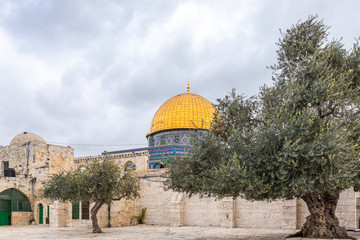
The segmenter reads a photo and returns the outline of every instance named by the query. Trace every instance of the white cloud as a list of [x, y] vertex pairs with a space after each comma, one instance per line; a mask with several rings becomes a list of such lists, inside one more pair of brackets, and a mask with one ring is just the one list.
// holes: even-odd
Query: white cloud
[[101, 145], [122, 145], [118, 146], [94, 146], [74, 145], [77, 155], [97, 154], [104, 150], [141, 146], [125, 144], [146, 144], [145, 134], [149, 131], [151, 119], [158, 107], [169, 98], [186, 90], [187, 78], [190, 78], [192, 92], [198, 93], [212, 101], [223, 96], [234, 87], [241, 93], [253, 95], [263, 83], [271, 84], [271, 71], [265, 68], [276, 61], [275, 43], [280, 36], [278, 28], [286, 29], [300, 19], [306, 19], [309, 14], [318, 13], [331, 28], [332, 36], [343, 36], [347, 44], [359, 35], [360, 16], [357, 12], [360, 2], [351, 0], [346, 4], [336, 1], [304, 1], [298, 2], [278, 1], [148, 1], [48, 1], [38, 0], [18, 1], [2, 0], [0, 4], [0, 126], [0, 144], [7, 145], [13, 136], [23, 131], [34, 132], [44, 137], [47, 142], [82, 143]]

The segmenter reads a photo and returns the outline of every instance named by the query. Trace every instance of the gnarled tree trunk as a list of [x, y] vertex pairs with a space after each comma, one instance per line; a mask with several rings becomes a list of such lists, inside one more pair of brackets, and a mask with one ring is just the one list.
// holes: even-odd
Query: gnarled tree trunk
[[310, 214], [307, 218], [300, 232], [297, 233], [291, 236], [294, 237], [321, 238], [354, 239], [348, 236], [346, 231], [340, 227], [338, 219], [335, 215], [337, 204], [339, 197], [339, 193], [332, 195], [326, 194], [322, 195], [318, 195], [313, 193], [308, 193], [302, 198], [306, 203]]
[[97, 218], [97, 214], [99, 210], [102, 206], [104, 204], [104, 200], [100, 199], [98, 199], [95, 204], [91, 209], [91, 217], [92, 223], [93, 233], [103, 233], [103, 232], [100, 227], [99, 227]]

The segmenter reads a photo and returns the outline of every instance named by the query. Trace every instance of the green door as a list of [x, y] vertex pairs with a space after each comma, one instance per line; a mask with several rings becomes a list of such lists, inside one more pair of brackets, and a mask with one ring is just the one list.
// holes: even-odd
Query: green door
[[11, 218], [12, 212], [31, 212], [31, 207], [29, 202], [26, 196], [17, 190], [15, 189], [9, 188], [11, 189], [7, 189], [4, 191], [0, 192], [0, 225], [11, 225]]
[[41, 204], [39, 204], [39, 224], [43, 224], [43, 205]]
[[3, 225], [10, 225], [10, 218], [11, 216], [10, 211], [11, 213], [10, 205], [10, 200], [1, 200], [0, 198], [0, 226]]

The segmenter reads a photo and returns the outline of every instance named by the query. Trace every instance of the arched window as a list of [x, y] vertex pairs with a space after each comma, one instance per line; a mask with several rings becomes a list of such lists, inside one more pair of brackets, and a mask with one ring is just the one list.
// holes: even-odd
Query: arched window
[[136, 166], [135, 165], [132, 161], [128, 161], [125, 165], [124, 171], [125, 169], [125, 171], [130, 170], [136, 170]]
[[0, 193], [0, 209], [4, 208], [8, 203], [10, 201], [12, 206], [11, 211], [29, 212], [30, 211], [31, 213], [31, 206], [26, 196], [19, 191], [15, 189], [11, 188], [4, 191]]

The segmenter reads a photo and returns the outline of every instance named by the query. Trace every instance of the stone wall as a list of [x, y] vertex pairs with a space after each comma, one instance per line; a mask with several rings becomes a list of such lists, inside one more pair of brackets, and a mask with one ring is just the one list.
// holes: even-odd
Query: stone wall
[[30, 223], [30, 219], [32, 219], [32, 212], [12, 212], [11, 221], [11, 225], [15, 226], [20, 225], [29, 225]]
[[174, 197], [174, 193], [170, 191], [164, 191], [162, 187], [163, 185], [162, 181], [166, 180], [162, 178], [157, 174], [163, 172], [159, 170], [157, 171], [150, 171], [141, 175], [147, 179], [141, 179], [140, 185], [141, 189], [140, 193], [141, 197], [135, 201], [135, 215], [140, 215], [143, 208], [147, 208], [144, 220], [147, 224], [167, 225], [171, 225], [171, 217], [169, 213], [169, 210], [177, 206], [172, 206], [172, 201]]
[[135, 165], [137, 171], [146, 171], [149, 169], [148, 156], [148, 151], [134, 151], [136, 150], [122, 153], [108, 153], [110, 154], [92, 156], [84, 157], [78, 157], [74, 159], [75, 167], [79, 167], [90, 161], [102, 161], [105, 159], [111, 159], [118, 163], [121, 168], [124, 169], [128, 162], [132, 161]]
[[3, 161], [9, 161], [9, 168], [14, 168], [17, 176], [24, 176], [28, 175], [28, 177], [35, 176], [37, 179], [44, 180], [48, 177], [48, 174], [53, 174], [65, 170], [70, 170], [74, 166], [73, 155], [73, 149], [70, 147], [65, 147], [35, 142], [30, 142], [30, 144], [21, 144], [9, 145], [4, 147], [0, 147], [0, 174], [3, 174]]
[[[140, 214], [142, 208], [147, 208], [144, 221], [147, 224], [152, 224], [178, 226], [184, 226], [188, 225], [201, 226], [235, 227], [252, 228], [300, 229], [309, 213], [303, 201], [298, 199], [288, 200], [281, 200], [269, 202], [263, 201], [248, 201], [240, 198], [216, 200], [213, 198], [200, 198], [199, 196], [187, 197], [183, 194], [170, 191], [164, 191], [162, 182], [166, 179], [161, 177], [167, 169], [159, 169], [146, 172], [141, 172], [141, 198], [135, 201], [135, 215]], [[348, 229], [352, 229], [357, 228], [356, 221], [356, 213], [355, 194], [353, 190], [348, 190], [341, 193], [336, 213], [339, 218], [340, 224]]]
[[49, 217], [51, 227], [64, 227], [68, 225], [69, 218], [69, 214], [71, 214], [71, 204], [69, 203], [64, 203], [57, 201], [55, 201], [50, 204], [50, 219]]
[[[73, 149], [70, 147], [64, 147], [38, 142], [30, 142], [30, 144], [12, 144], [4, 147], [0, 147], [0, 192], [12, 188], [16, 189], [26, 196], [31, 206], [32, 212], [12, 212], [12, 217], [14, 220], [11, 225], [25, 225], [29, 224], [29, 220], [34, 217], [36, 224], [39, 224], [39, 204], [43, 204], [43, 224], [46, 224], [47, 206], [50, 206], [50, 212], [52, 212], [54, 216], [50, 215], [50, 223], [52, 219], [53, 226], [65, 226], [64, 217], [58, 216], [64, 213], [62, 208], [57, 209], [58, 204], [52, 204], [47, 200], [41, 198], [41, 190], [48, 178], [53, 174], [66, 170], [70, 170], [74, 168], [75, 164], [73, 160]], [[15, 169], [16, 177], [3, 177], [3, 161], [9, 161], [9, 168]], [[25, 215], [25, 217], [20, 216]]]
[[[112, 227], [128, 226], [135, 224], [133, 220], [134, 218], [134, 201], [124, 199], [119, 201], [115, 201], [111, 204], [110, 211], [110, 222]], [[69, 210], [61, 216], [65, 217], [66, 226], [77, 228], [78, 227], [83, 227], [90, 228], [92, 227], [91, 214], [91, 207], [94, 206], [94, 203], [90, 204], [89, 214], [89, 219], [81, 219], [81, 209], [80, 212], [80, 219], [72, 219], [72, 206], [69, 202], [66, 207]], [[108, 206], [104, 204], [100, 209], [97, 214], [98, 223], [100, 227], [107, 227], [109, 222], [108, 219]]]
[[[11, 145], [4, 147], [0, 147], [0, 162], [9, 161], [9, 167], [15, 169], [17, 177], [6, 177], [0, 176], [0, 192], [13, 187], [26, 195], [34, 212], [13, 212], [12, 216], [14, 224], [24, 225], [28, 224], [33, 215], [38, 225], [39, 203], [43, 204], [44, 225], [47, 214], [47, 206], [50, 206], [50, 226], [57, 227], [69, 226], [74, 227], [91, 227], [91, 220], [72, 220], [72, 214], [71, 203], [50, 202], [40, 198], [40, 191], [49, 176], [60, 171], [78, 168], [87, 162], [95, 159], [100, 161], [106, 158], [114, 159], [123, 169], [130, 160], [136, 165], [137, 174], [140, 178], [141, 192], [141, 198], [134, 201], [124, 200], [113, 202], [110, 213], [112, 226], [127, 226], [135, 223], [134, 216], [140, 215], [143, 208], [147, 209], [144, 220], [146, 224], [181, 226], [191, 225], [199, 226], [238, 227], [295, 229], [301, 227], [309, 213], [304, 202], [297, 199], [285, 201], [275, 201], [271, 202], [257, 201], [251, 202], [239, 198], [235, 199], [227, 198], [218, 201], [213, 198], [202, 198], [195, 196], [188, 198], [183, 194], [164, 190], [163, 185], [165, 169], [148, 170], [148, 151], [136, 151], [78, 158], [73, 159], [73, 150], [69, 147], [56, 146], [42, 143], [30, 143], [29, 152], [26, 144]], [[341, 193], [336, 212], [342, 226], [351, 229], [357, 228], [360, 215], [360, 201], [356, 201], [360, 196], [349, 190]], [[105, 204], [98, 213], [99, 226], [104, 227], [108, 226], [108, 210]], [[33, 185], [30, 180], [36, 177], [36, 181]], [[0, 174], [2, 171], [3, 164], [0, 164]]]
[[243, 199], [237, 198], [235, 202], [235, 226], [245, 228], [282, 228], [282, 213], [283, 201], [266, 202], [258, 201], [251, 202]]

